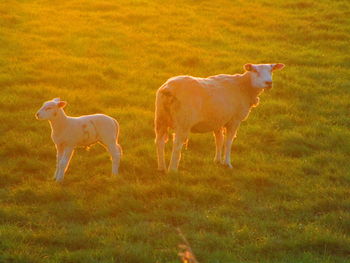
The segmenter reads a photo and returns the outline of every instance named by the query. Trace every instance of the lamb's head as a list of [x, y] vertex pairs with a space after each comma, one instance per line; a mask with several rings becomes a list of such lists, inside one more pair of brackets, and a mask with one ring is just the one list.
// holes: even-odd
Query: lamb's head
[[251, 84], [254, 88], [265, 89], [271, 89], [272, 87], [272, 71], [284, 68], [285, 65], [281, 63], [277, 63], [275, 64], [245, 64], [244, 67], [245, 70], [250, 72], [251, 78]]
[[57, 114], [60, 109], [65, 107], [67, 103], [65, 101], [61, 101], [58, 97], [54, 99], [43, 103], [43, 105], [38, 111], [35, 115], [38, 120], [50, 120], [54, 119], [57, 115]]

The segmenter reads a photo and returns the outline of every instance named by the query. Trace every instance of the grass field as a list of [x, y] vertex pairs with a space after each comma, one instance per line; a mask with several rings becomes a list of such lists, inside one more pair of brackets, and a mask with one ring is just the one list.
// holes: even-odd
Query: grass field
[[[184, 1], [152, 0], [59, 0], [2, 0], [0, 7], [0, 262], [54, 262], [61, 263], [124, 262], [165, 263], [178, 262], [178, 244], [182, 242], [175, 228], [181, 227], [200, 263], [267, 262], [283, 263], [350, 262], [350, 28], [350, 2], [323, 0], [251, 0]], [[261, 96], [260, 104], [242, 125], [233, 146], [233, 171], [213, 165], [214, 141], [212, 134], [191, 135], [188, 150], [184, 151], [179, 173], [167, 175], [157, 174], [153, 127], [155, 90], [171, 76], [186, 74], [203, 77], [223, 73], [231, 74], [243, 72], [242, 65], [248, 63], [283, 62], [287, 67], [274, 75], [274, 89]], [[99, 112], [114, 116], [121, 125], [120, 140], [124, 153], [118, 178], [111, 178], [109, 156], [100, 145], [88, 151], [77, 149], [62, 185], [51, 181], [55, 167], [55, 148], [51, 141], [49, 123], [35, 120], [34, 115], [44, 101], [58, 96], [67, 101], [66, 113], [74, 116]], [[171, 142], [167, 144], [167, 161], [170, 153]]]

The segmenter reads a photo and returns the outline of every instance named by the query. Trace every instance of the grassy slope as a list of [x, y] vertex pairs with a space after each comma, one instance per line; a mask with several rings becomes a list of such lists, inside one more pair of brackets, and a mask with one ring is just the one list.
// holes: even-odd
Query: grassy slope
[[[123, 0], [107, 1], [77, 0], [63, 1], [5, 0], [0, 3], [0, 163], [0, 262], [177, 262], [177, 244], [181, 241], [174, 229], [179, 226], [187, 236], [200, 262], [348, 262], [350, 254], [350, 204], [349, 193], [350, 179], [349, 58], [350, 6], [348, 1], [305, 0], [247, 1], [173, 1]], [[270, 93], [262, 95], [261, 103], [241, 127], [233, 149], [234, 170], [229, 171], [213, 165], [214, 143], [211, 134], [191, 136], [188, 150], [184, 152], [180, 174], [163, 176], [156, 173], [153, 127], [154, 93], [168, 77], [183, 74], [198, 76], [242, 72], [242, 65], [248, 62], [284, 62], [288, 67], [275, 75], [275, 87]], [[50, 139], [48, 123], [35, 121], [34, 114], [42, 102], [58, 95], [68, 101], [67, 113], [73, 115], [101, 112], [117, 117], [121, 125], [120, 141], [124, 149], [120, 178], [111, 178], [109, 157], [101, 147], [95, 146], [89, 151], [77, 150], [63, 186], [51, 182], [55, 161], [54, 147]]]

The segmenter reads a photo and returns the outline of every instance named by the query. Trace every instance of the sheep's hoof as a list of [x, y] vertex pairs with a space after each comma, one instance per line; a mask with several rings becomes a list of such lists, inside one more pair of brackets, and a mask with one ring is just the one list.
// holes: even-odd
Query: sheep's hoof
[[63, 182], [63, 178], [56, 178], [56, 182], [58, 183], [62, 183]]
[[230, 164], [224, 163], [223, 166], [226, 168], [231, 169], [234, 167]]
[[214, 163], [217, 165], [221, 165], [224, 163], [220, 160], [216, 159], [214, 159]]
[[166, 173], [166, 169], [164, 168], [158, 168], [157, 171], [159, 173], [165, 174]]
[[177, 174], [178, 172], [178, 170], [176, 169], [168, 169], [168, 172], [166, 173], [171, 174]]

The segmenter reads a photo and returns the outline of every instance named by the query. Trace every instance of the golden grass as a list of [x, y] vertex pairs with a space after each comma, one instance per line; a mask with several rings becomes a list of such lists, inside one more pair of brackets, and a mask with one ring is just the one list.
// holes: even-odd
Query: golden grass
[[[120, 0], [101, 1], [83, 0], [4, 0], [0, 5], [0, 262], [178, 262], [177, 244], [184, 243], [174, 229], [180, 227], [190, 242], [184, 250], [193, 249], [199, 262], [286, 262], [348, 262], [350, 243], [349, 157], [350, 152], [349, 89], [349, 56], [350, 8], [349, 1], [239, 0], [196, 1]], [[163, 176], [156, 172], [153, 124], [155, 91], [169, 77], [185, 74], [204, 77], [221, 73], [239, 73], [246, 62], [284, 62], [287, 67], [274, 76], [274, 89], [262, 95], [260, 104], [241, 127], [233, 147], [233, 170], [229, 171], [213, 165], [214, 144], [212, 134], [190, 136], [188, 151], [184, 151], [179, 174]], [[79, 149], [74, 156], [64, 184], [60, 187], [49, 180], [54, 173], [55, 151], [50, 138], [48, 123], [34, 120], [34, 114], [44, 101], [58, 96], [68, 101], [67, 114], [75, 116], [100, 112], [116, 117], [121, 126], [120, 142], [124, 151], [119, 178], [111, 178], [108, 154], [98, 146], [91, 148], [90, 153]]]

